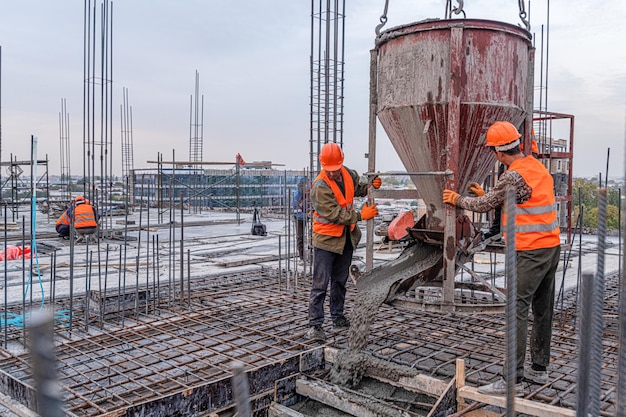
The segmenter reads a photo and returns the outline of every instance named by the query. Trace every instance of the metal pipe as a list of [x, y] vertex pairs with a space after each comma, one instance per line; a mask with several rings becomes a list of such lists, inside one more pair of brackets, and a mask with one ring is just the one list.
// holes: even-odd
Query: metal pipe
[[[626, 416], [626, 278], [621, 274], [626, 272], [626, 242], [620, 242], [620, 252], [622, 256], [623, 265], [619, 277], [619, 298], [618, 317], [619, 324], [618, 373], [616, 396], [616, 415], [621, 416]], [[622, 200], [620, 190], [620, 207], [624, 207], [621, 213], [626, 213], [626, 200]], [[626, 236], [626, 220], [620, 226], [620, 232], [624, 227], [624, 233]], [[626, 117], [625, 119], [625, 137], [626, 135]], [[626, 164], [625, 167], [624, 178], [626, 178]], [[625, 161], [626, 159], [626, 147], [625, 149]]]
[[600, 408], [602, 353], [603, 317], [604, 301], [604, 279], [606, 235], [607, 191], [605, 187], [598, 190], [598, 254], [596, 275], [594, 281], [594, 287], [592, 299], [591, 322], [591, 345], [589, 367], [589, 390], [588, 394], [589, 402], [587, 413], [593, 415], [599, 415]]
[[233, 397], [235, 401], [235, 408], [238, 417], [251, 417], [250, 405], [249, 390], [247, 376], [244, 370], [244, 365], [240, 362], [234, 362], [231, 364], [232, 376], [231, 380], [232, 382]]
[[54, 331], [53, 322], [53, 315], [47, 311], [32, 314], [29, 328], [30, 338], [30, 348], [33, 360], [33, 366], [32, 370], [36, 388], [37, 404], [38, 414], [42, 417], [62, 417], [66, 415], [63, 409], [61, 387], [58, 381], [56, 368], [57, 362], [54, 352], [55, 348], [53, 340]]
[[517, 377], [517, 337], [523, 337], [516, 334], [517, 328], [516, 324], [517, 320], [516, 314], [517, 294], [517, 273], [515, 241], [516, 191], [514, 188], [508, 188], [506, 192], [506, 202], [505, 207], [507, 215], [505, 228], [506, 232], [506, 256], [505, 260], [507, 283], [506, 282], [507, 291], [506, 298], [507, 302], [506, 315], [507, 355], [505, 371], [505, 380], [507, 385], [506, 408], [506, 413], [507, 417], [515, 416], [515, 388]]
[[577, 382], [577, 390], [576, 417], [588, 417], [589, 400], [590, 368], [591, 338], [593, 333], [591, 328], [592, 316], [592, 301], [595, 289], [593, 285], [593, 275], [585, 272], [582, 276], [582, 285], [578, 303], [581, 307], [579, 318], [579, 348]]
[[[6, 349], [8, 341], [8, 269], [7, 271], [8, 265], [7, 256], [4, 256], [4, 284], [3, 288], [4, 296], [4, 343], [3, 345]], [[4, 211], [4, 236], [3, 240], [4, 252], [6, 255], [7, 251], [7, 206], [6, 201], [3, 205]]]

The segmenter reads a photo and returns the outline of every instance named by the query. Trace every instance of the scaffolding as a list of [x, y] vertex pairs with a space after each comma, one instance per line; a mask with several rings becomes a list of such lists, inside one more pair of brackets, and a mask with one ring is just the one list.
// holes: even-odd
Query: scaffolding
[[35, 164], [44, 168], [42, 173], [34, 178], [35, 186], [48, 202], [50, 198], [48, 168], [48, 156], [45, 160], [30, 161], [18, 160], [11, 154], [9, 162], [0, 162], [0, 167], [6, 172], [7, 176], [3, 178], [0, 188], [2, 192], [2, 200], [11, 211], [12, 221], [17, 221], [22, 211], [30, 213], [32, 202], [32, 193], [33, 185], [31, 182], [33, 175], [22, 175], [26, 172], [33, 172]]

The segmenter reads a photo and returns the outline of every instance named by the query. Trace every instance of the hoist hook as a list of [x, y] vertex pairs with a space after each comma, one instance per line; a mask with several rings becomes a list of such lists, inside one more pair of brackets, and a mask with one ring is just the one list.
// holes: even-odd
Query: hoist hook
[[519, 7], [520, 13], [519, 11], [519, 16], [525, 27], [527, 31], [530, 31], [531, 27], [529, 21], [525, 18], [527, 18], [527, 15], [525, 11], [524, 0], [518, 0]]
[[381, 23], [376, 26], [375, 31], [377, 38], [380, 34], [380, 31], [387, 21], [387, 15], [389, 0], [385, 0], [385, 5], [383, 13], [380, 18]]

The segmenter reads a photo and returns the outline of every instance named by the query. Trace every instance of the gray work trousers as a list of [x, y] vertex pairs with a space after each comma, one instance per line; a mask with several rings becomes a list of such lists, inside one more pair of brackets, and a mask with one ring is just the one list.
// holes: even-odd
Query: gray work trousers
[[524, 366], [528, 329], [528, 319], [529, 307], [532, 306], [533, 318], [532, 332], [530, 336], [530, 351], [532, 363], [547, 367], [550, 361], [550, 349], [552, 330], [552, 323], [555, 293], [555, 275], [560, 256], [560, 246], [556, 247], [523, 251], [517, 251], [517, 300], [516, 304], [517, 356], [517, 377], [521, 378], [524, 374]]
[[330, 314], [333, 321], [344, 316], [344, 306], [346, 295], [346, 284], [352, 259], [353, 250], [349, 235], [348, 234], [342, 255], [314, 247], [314, 259], [312, 285], [309, 301], [309, 322], [310, 326], [322, 325], [324, 321], [324, 305], [327, 289], [330, 282]]

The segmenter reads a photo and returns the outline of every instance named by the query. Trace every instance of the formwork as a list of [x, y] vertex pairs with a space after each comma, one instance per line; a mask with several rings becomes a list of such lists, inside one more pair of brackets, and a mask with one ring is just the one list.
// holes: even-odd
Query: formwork
[[[307, 329], [308, 281], [303, 280], [289, 291], [280, 286], [278, 270], [268, 269], [195, 279], [189, 301], [159, 305], [158, 309], [125, 317], [124, 327], [119, 320], [110, 320], [100, 326], [91, 326], [87, 332], [78, 312], [71, 332], [61, 321], [56, 324], [58, 378], [62, 388], [67, 414], [71, 416], [200, 416], [232, 409], [231, 369], [234, 360], [244, 364], [249, 379], [251, 404], [255, 415], [266, 415], [269, 404], [294, 390], [298, 375], [321, 371], [327, 366], [317, 344], [303, 338]], [[455, 375], [455, 359], [465, 359], [468, 384], [475, 385], [492, 380], [499, 373], [506, 349], [504, 314], [444, 314], [382, 305], [371, 328], [367, 352], [376, 357], [413, 368], [447, 382]], [[577, 356], [576, 291], [566, 294], [554, 320], [553, 347], [550, 382], [543, 386], [525, 383], [526, 398], [574, 410], [576, 400]], [[606, 284], [602, 371], [602, 416], [615, 415], [615, 394], [618, 340], [617, 316], [618, 306], [618, 276], [610, 275]], [[30, 354], [0, 349], [0, 389], [33, 410], [36, 404]], [[326, 326], [327, 346], [347, 348], [347, 333]], [[348, 309], [356, 296], [355, 287], [349, 286]], [[21, 342], [22, 332], [13, 331], [10, 338], [13, 343]], [[56, 308], [64, 308], [64, 300], [58, 300]]]

